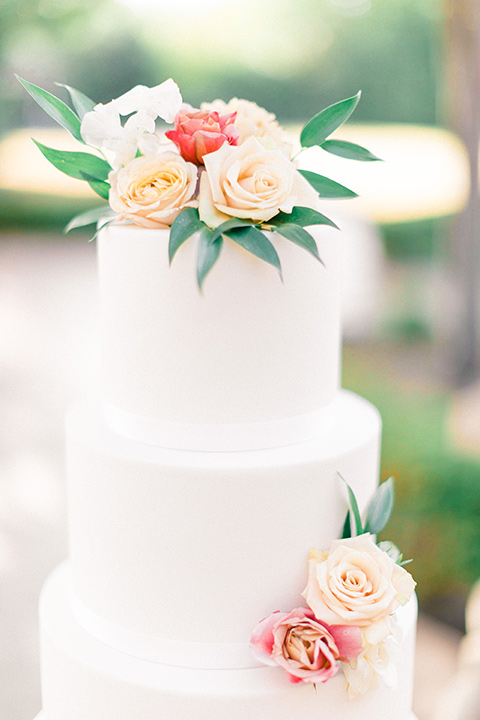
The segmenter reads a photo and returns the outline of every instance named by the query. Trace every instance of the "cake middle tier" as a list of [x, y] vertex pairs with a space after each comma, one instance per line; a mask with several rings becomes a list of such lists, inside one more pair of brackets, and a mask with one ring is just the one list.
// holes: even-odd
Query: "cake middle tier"
[[98, 626], [102, 635], [132, 634], [132, 638], [157, 637], [164, 641], [196, 643], [247, 643], [252, 629], [261, 619], [276, 610], [286, 610], [303, 604], [301, 594], [306, 582], [309, 547], [328, 549], [332, 539], [340, 537], [347, 507], [345, 486], [339, 474], [352, 486], [363, 509], [378, 485], [380, 430], [380, 414], [366, 400], [342, 390], [335, 401], [335, 420], [327, 431], [310, 441], [291, 446], [259, 451], [222, 453], [167, 450], [130, 440], [114, 433], [103, 421], [99, 403], [90, 402], [73, 409], [67, 423], [67, 452], [70, 517], [70, 544], [73, 592], [77, 610], [91, 627]]
[[245, 450], [293, 443], [311, 438], [326, 423], [325, 408], [332, 402], [339, 387], [340, 347], [340, 276], [342, 247], [339, 232], [333, 227], [308, 228], [315, 238], [323, 265], [302, 249], [275, 233], [268, 234], [281, 259], [283, 282], [276, 269], [227, 239], [201, 294], [196, 283], [197, 236], [182, 246], [169, 267], [168, 256], [169, 231], [148, 230], [129, 225], [114, 225], [102, 230], [98, 239], [102, 329], [102, 388], [108, 425], [122, 434], [158, 446], [185, 449], [214, 450]]

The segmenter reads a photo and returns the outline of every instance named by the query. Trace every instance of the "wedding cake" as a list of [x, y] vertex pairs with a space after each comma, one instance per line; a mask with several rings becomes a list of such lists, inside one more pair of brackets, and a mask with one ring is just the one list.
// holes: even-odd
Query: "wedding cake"
[[[94, 174], [95, 160], [76, 172], [101, 194], [107, 184], [111, 210], [97, 223], [102, 344], [102, 398], [90, 398], [67, 415], [67, 439], [70, 557], [46, 582], [40, 605], [43, 720], [263, 720], [320, 719], [411, 720], [416, 611], [413, 582], [394, 544], [376, 542], [376, 534], [389, 517], [392, 503], [391, 480], [378, 487], [381, 422], [377, 410], [365, 400], [340, 388], [340, 321], [341, 233], [315, 208], [316, 196], [349, 191], [319, 175], [289, 171], [282, 132], [270, 115], [261, 127], [261, 108], [244, 107], [175, 108], [175, 130], [166, 134], [176, 147], [159, 150], [150, 120], [158, 115], [170, 121], [164, 107], [176, 90], [167, 82], [155, 89], [137, 88], [108, 105], [96, 106], [78, 91], [70, 90], [84, 141], [110, 158], [108, 179]], [[350, 115], [358, 97], [321, 112], [302, 132], [303, 145], [321, 144], [325, 150], [357, 159], [368, 150], [325, 138]], [[40, 146], [54, 164], [87, 163]], [[53, 96], [23, 81], [28, 90], [47, 107]], [[255, 112], [256, 135], [242, 137], [245, 125]], [[125, 125], [110, 122], [115, 115], [130, 115]], [[92, 214], [71, 224], [92, 222]]]

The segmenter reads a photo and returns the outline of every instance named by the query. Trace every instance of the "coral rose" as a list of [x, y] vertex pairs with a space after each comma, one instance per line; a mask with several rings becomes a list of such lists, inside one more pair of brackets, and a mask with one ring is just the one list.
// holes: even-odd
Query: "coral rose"
[[203, 180], [200, 192], [200, 216], [207, 224], [211, 224], [211, 216], [217, 214], [216, 224], [233, 217], [261, 222], [266, 222], [282, 211], [290, 213], [295, 205], [317, 207], [318, 195], [280, 150], [267, 148], [258, 138], [251, 137], [238, 147], [225, 144], [218, 150], [204, 157], [208, 187]]
[[236, 113], [221, 115], [217, 112], [210, 112], [197, 110], [193, 109], [181, 109], [175, 119], [175, 129], [165, 133], [166, 137], [174, 142], [178, 147], [183, 158], [188, 161], [199, 165], [203, 164], [204, 155], [216, 151], [226, 142], [236, 146], [239, 133], [234, 124]]
[[165, 228], [171, 225], [181, 210], [187, 207], [195, 207], [199, 204], [194, 199], [197, 180], [197, 169], [195, 165], [185, 162], [181, 156], [174, 152], [167, 151], [156, 155], [141, 157], [134, 159], [121, 169], [108, 175], [111, 186], [109, 198], [110, 206], [123, 219], [128, 218], [138, 225], [149, 228]]
[[320, 553], [314, 550], [310, 551], [307, 587], [302, 594], [310, 608], [314, 611], [315, 615], [330, 623], [341, 623], [366, 626], [387, 617], [400, 605], [404, 605], [413, 593], [415, 582], [411, 576], [405, 569], [398, 565], [384, 552], [378, 548], [370, 534], [367, 533], [356, 537], [333, 541], [329, 552]]
[[207, 111], [216, 111], [226, 113], [236, 113], [235, 125], [239, 132], [238, 145], [242, 144], [247, 138], [252, 136], [270, 139], [277, 148], [282, 148], [289, 156], [292, 148], [286, 133], [276, 120], [275, 115], [260, 107], [256, 103], [234, 97], [227, 103], [221, 100], [216, 100], [211, 103], [202, 103], [201, 108]]
[[253, 654], [259, 661], [269, 665], [278, 665], [286, 671], [291, 682], [296, 683], [303, 681], [312, 683], [325, 682], [337, 673], [339, 668], [338, 661], [349, 661], [358, 656], [362, 648], [362, 637], [360, 629], [352, 626], [329, 626], [316, 619], [312, 611], [307, 608], [298, 608], [288, 613], [277, 612], [260, 622], [253, 632], [251, 638], [251, 646]]

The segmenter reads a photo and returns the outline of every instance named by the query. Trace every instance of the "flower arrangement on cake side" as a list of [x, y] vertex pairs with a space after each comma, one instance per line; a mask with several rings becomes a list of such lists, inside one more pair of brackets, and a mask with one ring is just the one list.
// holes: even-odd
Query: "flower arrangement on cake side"
[[365, 693], [383, 684], [394, 687], [396, 681], [395, 668], [389, 657], [390, 649], [398, 641], [395, 611], [408, 602], [414, 591], [415, 583], [412, 577], [403, 567], [408, 561], [402, 561], [402, 555], [393, 543], [384, 541], [377, 544], [374, 536], [386, 526], [392, 510], [394, 497], [393, 480], [389, 480], [380, 485], [369, 506], [363, 524], [354, 493], [347, 484], [350, 506], [342, 533], [342, 539], [334, 540], [328, 550], [311, 549], [309, 554], [307, 584], [302, 594], [308, 607], [299, 607], [287, 612], [274, 612], [258, 624], [251, 635], [251, 648], [256, 659], [267, 665], [276, 665], [283, 669], [293, 683], [322, 683], [327, 681], [342, 669], [347, 683], [347, 691], [350, 698]]
[[[199, 286], [218, 259], [225, 240], [232, 241], [276, 268], [281, 275], [281, 264], [274, 246], [264, 231], [275, 231], [321, 260], [313, 236], [304, 228], [315, 225], [337, 225], [317, 209], [319, 198], [353, 198], [356, 193], [321, 174], [299, 169], [289, 139], [272, 114], [252, 102], [235, 98], [226, 103], [219, 100], [203, 104], [197, 109], [183, 103], [179, 88], [171, 78], [153, 88], [139, 85], [107, 104], [98, 104], [79, 91], [66, 85], [74, 110], [56, 96], [18, 77], [24, 87], [43, 109], [81, 143], [93, 149], [94, 153], [59, 151], [36, 142], [37, 147], [54, 166], [71, 177], [85, 180], [108, 205], [79, 215], [70, 222], [66, 231], [96, 223], [97, 231], [110, 222], [130, 222], [145, 228], [170, 228], [169, 250], [170, 263], [180, 246], [198, 232], [197, 278]], [[360, 161], [375, 161], [379, 159], [362, 146], [329, 137], [352, 115], [360, 97], [359, 93], [321, 111], [303, 127], [300, 137], [301, 150], [315, 146], [342, 157]], [[163, 134], [156, 130], [157, 118], [175, 126]]]

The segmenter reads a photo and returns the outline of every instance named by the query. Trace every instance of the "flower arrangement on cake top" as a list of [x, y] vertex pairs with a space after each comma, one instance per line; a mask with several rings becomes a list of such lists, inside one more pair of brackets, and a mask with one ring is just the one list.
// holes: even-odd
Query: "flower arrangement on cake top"
[[310, 549], [308, 563], [308, 581], [302, 595], [308, 605], [288, 612], [275, 612], [257, 625], [251, 636], [251, 647], [255, 658], [266, 665], [278, 665], [286, 672], [291, 682], [322, 683], [336, 675], [341, 667], [345, 676], [350, 698], [378, 687], [381, 682], [388, 686], [396, 685], [395, 666], [390, 661], [390, 650], [398, 640], [395, 611], [409, 601], [416, 583], [403, 566], [410, 561], [402, 561], [402, 555], [393, 543], [384, 541], [377, 545], [375, 536], [387, 523], [393, 508], [394, 493], [393, 480], [389, 480], [380, 485], [367, 510], [365, 522], [361, 519], [357, 501], [351, 488], [347, 485], [350, 504], [340, 541], [335, 539], [328, 550]]
[[[195, 108], [183, 103], [178, 86], [170, 79], [151, 89], [140, 85], [106, 104], [97, 104], [81, 92], [66, 85], [74, 110], [50, 93], [18, 77], [24, 87], [46, 112], [83, 144], [95, 149], [93, 153], [59, 151], [35, 142], [43, 155], [58, 169], [73, 177], [85, 180], [109, 205], [79, 215], [70, 222], [65, 231], [95, 223], [98, 230], [113, 221], [130, 222], [146, 228], [170, 228], [169, 253], [170, 263], [181, 245], [195, 234], [199, 234], [197, 276], [199, 287], [218, 258], [225, 240], [233, 241], [281, 271], [280, 260], [273, 244], [263, 231], [274, 231], [306, 250], [321, 262], [314, 239], [305, 228], [314, 225], [337, 226], [317, 209], [318, 198], [352, 198], [355, 193], [331, 179], [310, 171], [299, 170], [288, 138], [271, 113], [251, 102], [234, 98], [227, 104], [219, 100]], [[359, 94], [324, 109], [305, 125], [299, 138], [302, 150], [316, 145], [333, 154], [360, 161], [374, 161], [379, 159], [363, 147], [349, 142], [329, 138], [352, 114], [360, 98]], [[164, 134], [156, 131], [157, 118], [175, 126]]]

